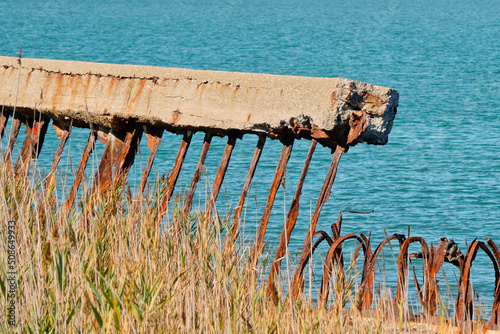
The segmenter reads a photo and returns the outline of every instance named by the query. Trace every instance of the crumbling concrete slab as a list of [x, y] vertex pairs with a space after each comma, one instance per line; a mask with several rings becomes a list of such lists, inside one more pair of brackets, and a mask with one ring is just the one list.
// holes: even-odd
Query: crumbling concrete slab
[[11, 110], [15, 104], [18, 111], [25, 113], [36, 110], [58, 120], [73, 119], [74, 125], [87, 127], [91, 124], [103, 128], [124, 127], [134, 122], [163, 127], [172, 132], [191, 130], [210, 132], [217, 135], [225, 135], [234, 131], [244, 133], [263, 133], [273, 138], [280, 138], [294, 131], [298, 137], [315, 138], [322, 144], [333, 148], [338, 143], [343, 143], [346, 138], [352, 113], [362, 110], [368, 114], [368, 127], [356, 142], [382, 145], [387, 142], [398, 105], [398, 92], [393, 89], [340, 78], [321, 78], [169, 68], [35, 59], [22, 59], [21, 66], [16, 58], [0, 57], [0, 106]]

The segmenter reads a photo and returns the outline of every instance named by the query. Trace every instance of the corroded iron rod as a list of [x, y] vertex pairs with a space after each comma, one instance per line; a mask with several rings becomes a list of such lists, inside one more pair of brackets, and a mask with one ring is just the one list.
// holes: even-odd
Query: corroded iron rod
[[205, 217], [206, 221], [210, 221], [211, 214], [218, 196], [220, 189], [222, 183], [230, 160], [231, 155], [235, 145], [236, 140], [236, 136], [230, 135], [223, 154], [212, 188], [210, 196], [206, 204], [205, 211]]
[[[333, 261], [338, 261], [336, 254], [338, 254], [341, 248], [341, 244], [345, 241], [351, 239], [356, 239], [361, 245], [366, 254], [366, 247], [362, 239], [354, 234], [350, 233], [336, 239], [330, 247], [327, 253], [325, 260], [325, 264], [323, 268], [323, 273], [320, 290], [318, 297], [318, 302], [321, 307], [326, 308], [329, 292], [330, 277], [332, 274]], [[342, 295], [342, 291], [338, 293]], [[365, 258], [365, 264], [366, 262], [366, 256]], [[342, 271], [341, 275], [344, 273]]]
[[235, 240], [237, 234], [239, 229], [239, 225], [241, 214], [243, 208], [247, 193], [251, 183], [258, 163], [266, 140], [266, 136], [260, 135], [249, 167], [241, 193], [239, 201], [235, 211], [235, 214], [233, 220], [233, 228], [232, 233], [231, 240]]
[[285, 173], [287, 164], [291, 155], [294, 141], [294, 137], [289, 135], [283, 142], [284, 145], [278, 162], [265, 207], [257, 232], [251, 255], [250, 263], [253, 269], [257, 264], [259, 256], [261, 252], [263, 242], [267, 227], [267, 225], [271, 212], [275, 197]]
[[112, 180], [113, 168], [114, 161], [113, 157], [115, 149], [115, 145], [121, 148], [122, 144], [111, 132], [107, 133], [101, 132], [103, 131], [98, 131], [98, 137], [105, 145], [97, 170], [95, 174], [93, 184], [91, 190], [91, 194], [100, 196], [106, 191]]
[[45, 136], [50, 120], [50, 118], [42, 114], [40, 114], [35, 116], [35, 118], [27, 120], [25, 133], [26, 135], [20, 155], [21, 157], [21, 162], [23, 166], [27, 167], [30, 161], [37, 158], [42, 148]]
[[427, 244], [423, 238], [419, 237], [409, 237], [402, 244], [400, 252], [398, 256], [398, 272], [397, 291], [397, 295], [396, 300], [399, 306], [403, 301], [403, 300], [407, 300], [407, 296], [406, 289], [408, 284], [407, 280], [408, 268], [408, 249], [411, 243], [418, 242], [421, 244], [423, 257], [424, 261], [423, 267], [424, 283], [424, 290], [428, 292], [429, 273], [428, 272], [429, 249]]
[[204, 162], [208, 153], [208, 152], [212, 138], [212, 136], [210, 133], [206, 133], [205, 135], [201, 153], [198, 161], [197, 166], [195, 171], [185, 200], [183, 206], [182, 211], [184, 215], [188, 214], [190, 212], [193, 202], [194, 195], [204, 166]]
[[115, 171], [113, 175], [113, 185], [121, 178], [125, 180], [132, 164], [133, 164], [143, 132], [141, 128], [133, 128], [132, 130], [127, 132], [124, 139], [120, 155], [115, 163]]
[[54, 157], [53, 162], [51, 166], [51, 170], [47, 178], [46, 184], [46, 188], [53, 186], [53, 181], [55, 177], [58, 165], [62, 156], [65, 145], [69, 136], [71, 132], [71, 125], [64, 125], [54, 124], [52, 125], [56, 132], [56, 136], [60, 139], [60, 144], [58, 149]]
[[66, 204], [66, 210], [69, 211], [72, 206], [82, 179], [88, 159], [95, 147], [95, 141], [97, 136], [97, 132], [91, 129], [83, 154], [76, 171], [72, 187], [71, 187]]
[[138, 187], [136, 197], [136, 201], [141, 201], [143, 196], [144, 189], [146, 185], [156, 154], [160, 144], [163, 132], [163, 129], [160, 129], [148, 127], [144, 127], [144, 131], [148, 139], [148, 148], [150, 152], [147, 162]]
[[16, 140], [19, 133], [22, 121], [25, 119], [24, 116], [20, 115], [16, 112], [13, 117], [13, 123], [11, 132], [7, 146], [4, 152], [4, 154], [3, 158], [4, 162], [11, 163], [13, 149], [16, 143]]
[[174, 164], [173, 168], [167, 179], [167, 184], [165, 192], [162, 199], [157, 221], [157, 228], [159, 228], [159, 224], [164, 214], [168, 207], [168, 204], [170, 200], [172, 195], [178, 178], [188, 149], [192, 138], [193, 132], [187, 131], [184, 135], [177, 154]]
[[290, 240], [291, 234], [295, 226], [297, 220], [299, 209], [299, 202], [302, 191], [302, 189], [317, 142], [315, 139], [312, 139], [310, 147], [307, 155], [304, 164], [299, 180], [296, 187], [296, 190], [288, 211], [284, 227], [280, 237], [274, 260], [271, 267], [267, 283], [267, 288], [276, 302], [277, 299], [277, 293], [274, 281], [280, 272], [282, 258], [285, 255], [286, 249]]
[[328, 199], [335, 179], [339, 162], [342, 154], [345, 150], [343, 147], [337, 146], [328, 172], [319, 195], [315, 209], [307, 232], [298, 266], [294, 274], [292, 286], [292, 295], [294, 299], [298, 298], [300, 287], [302, 285], [303, 271], [299, 268], [304, 268], [304, 263], [308, 257], [308, 252], [310, 252], [313, 236], [315, 232], [317, 222], [319, 218], [319, 215], [324, 204]]
[[5, 129], [6, 128], [9, 116], [9, 113], [3, 110], [1, 114], [0, 115], [0, 141], [3, 137], [3, 136]]
[[[459, 327], [465, 328], [465, 323], [473, 318], [473, 298], [472, 289], [470, 283], [470, 275], [472, 263], [476, 257], [477, 251], [481, 248], [488, 256], [493, 264], [496, 280], [495, 294], [496, 294], [500, 275], [499, 265], [496, 261], [496, 257], [488, 248], [484, 242], [474, 239], [470, 245], [465, 256], [464, 262], [462, 267], [457, 296], [455, 304], [455, 319]], [[499, 299], [499, 296], [495, 295], [495, 299]], [[492, 322], [496, 322], [498, 320], [494, 318]], [[492, 309], [492, 316], [493, 314], [495, 309]]]
[[358, 310], [369, 310], [371, 304], [373, 293], [373, 288], [375, 268], [376, 259], [382, 250], [384, 245], [395, 239], [398, 239], [400, 248], [405, 240], [405, 236], [401, 234], [393, 234], [392, 236], [388, 237], [379, 244], [371, 256], [367, 256], [367, 261], [363, 268], [363, 274], [360, 285], [358, 295], [356, 306]]

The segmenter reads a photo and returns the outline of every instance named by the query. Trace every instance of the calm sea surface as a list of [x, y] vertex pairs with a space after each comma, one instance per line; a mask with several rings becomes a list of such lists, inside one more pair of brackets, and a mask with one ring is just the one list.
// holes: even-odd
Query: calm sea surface
[[[500, 1], [367, 1], [341, 2], [317, 0], [312, 5], [302, 1], [228, 1], [224, 2], [188, 1], [181, 3], [165, 1], [1, 1], [0, 56], [16, 56], [20, 46], [24, 57], [87, 61], [325, 77], [343, 77], [394, 88], [400, 92], [400, 104], [388, 145], [379, 147], [358, 144], [342, 158], [330, 199], [323, 209], [318, 228], [329, 231], [340, 210], [376, 210], [372, 215], [344, 214], [343, 233], [372, 231], [372, 239], [375, 244], [383, 239], [385, 227], [388, 234], [405, 233], [410, 225], [412, 233], [436, 244], [441, 237], [454, 238], [465, 254], [465, 240], [491, 238], [500, 245], [500, 30]], [[267, 142], [248, 200], [244, 226], [246, 235], [253, 236], [262, 212], [281, 146], [278, 142]], [[309, 218], [331, 159], [329, 150], [322, 148], [316, 151], [301, 201], [301, 213], [290, 246], [292, 260], [303, 241]], [[274, 250], [309, 144], [305, 140], [296, 142], [287, 173], [285, 187], [278, 193], [267, 234], [268, 246]], [[218, 204], [221, 213], [236, 205], [246, 171], [257, 139], [254, 135], [237, 142]], [[476, 290], [491, 304], [494, 280], [493, 269], [485, 254], [480, 253], [473, 267], [472, 277]], [[151, 175], [163, 175], [170, 170], [181, 137], [168, 134], [162, 145]], [[82, 130], [73, 134], [60, 168], [70, 178], [69, 162], [76, 166], [88, 132]], [[203, 136], [196, 134], [188, 155], [177, 190], [185, 189], [189, 183], [198, 157]], [[212, 183], [226, 139], [215, 139], [207, 161], [207, 184]], [[142, 145], [143, 156], [134, 165], [129, 181], [133, 189], [147, 158], [147, 149]], [[55, 143], [47, 140], [40, 161], [41, 167], [49, 170]], [[444, 264], [453, 292], [456, 285], [451, 265]], [[387, 285], [395, 286], [395, 271], [388, 269]], [[316, 260], [316, 288], [319, 284], [321, 257]], [[197, 197], [202, 204], [207, 195], [202, 186]], [[88, 170], [89, 177], [98, 161], [97, 155]]]

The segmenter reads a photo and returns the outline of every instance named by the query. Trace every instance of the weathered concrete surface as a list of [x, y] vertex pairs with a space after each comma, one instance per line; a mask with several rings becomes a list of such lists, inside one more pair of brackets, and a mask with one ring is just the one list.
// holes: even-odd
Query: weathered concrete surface
[[166, 68], [141, 66], [31, 59], [22, 59], [21, 68], [17, 58], [0, 57], [0, 106], [10, 111], [16, 102], [18, 83], [17, 110], [26, 114], [36, 109], [55, 119], [73, 119], [76, 126], [89, 126], [89, 121], [95, 126], [108, 128], [119, 127], [131, 122], [136, 122], [163, 127], [170, 131], [179, 132], [187, 129], [204, 130], [221, 136], [236, 130], [248, 133], [265, 133], [271, 137], [279, 138], [292, 131], [300, 137], [315, 137], [324, 145], [334, 147], [336, 143], [345, 140], [352, 111], [363, 110], [368, 114], [369, 126], [357, 142], [366, 142], [372, 144], [383, 144], [387, 142], [398, 103], [398, 92], [392, 89], [340, 78], [318, 78]]

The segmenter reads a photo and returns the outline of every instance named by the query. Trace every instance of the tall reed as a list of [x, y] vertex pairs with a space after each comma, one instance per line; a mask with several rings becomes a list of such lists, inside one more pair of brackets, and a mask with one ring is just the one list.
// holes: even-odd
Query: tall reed
[[[332, 288], [331, 306], [327, 310], [316, 308], [315, 303], [303, 298], [293, 302], [286, 294], [287, 279], [277, 280], [280, 299], [275, 305], [266, 294], [264, 271], [257, 271], [249, 266], [249, 249], [244, 242], [232, 242], [227, 247], [226, 231], [233, 227], [230, 219], [207, 222], [199, 212], [178, 220], [176, 204], [169, 214], [169, 219], [176, 223], [158, 230], [155, 226], [164, 181], [158, 179], [151, 199], [140, 202], [134, 202], [126, 184], [121, 181], [95, 204], [84, 196], [70, 212], [65, 212], [64, 205], [58, 203], [59, 190], [46, 191], [43, 179], [32, 170], [29, 178], [2, 163], [0, 178], [0, 227], [1, 240], [7, 240], [7, 222], [13, 220], [16, 224], [16, 326], [11, 327], [3, 313], [0, 317], [1, 332], [60, 333], [115, 332], [136, 333], [162, 332], [167, 333], [246, 333], [322, 333], [407, 331], [428, 332], [428, 326], [418, 326], [387, 315], [388, 299], [382, 296], [370, 317], [362, 317], [352, 311], [345, 311], [345, 305], [354, 305], [355, 291], [352, 287], [359, 273], [353, 272], [342, 278], [349, 287], [340, 294]], [[1, 310], [7, 309], [8, 273], [6, 261], [1, 260], [0, 265]], [[7, 257], [7, 242], [0, 242], [0, 260]], [[440, 329], [445, 331], [450, 328], [446, 323]]]

